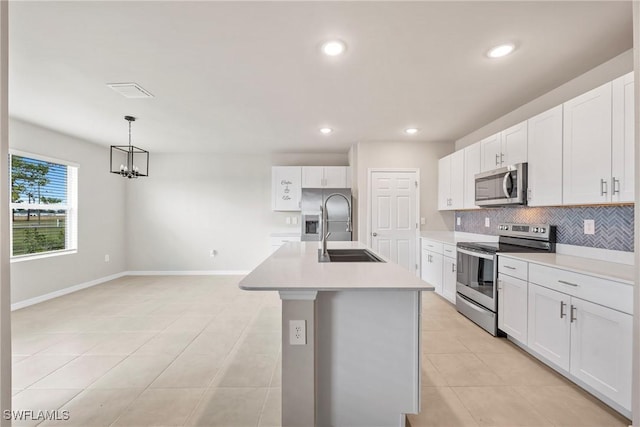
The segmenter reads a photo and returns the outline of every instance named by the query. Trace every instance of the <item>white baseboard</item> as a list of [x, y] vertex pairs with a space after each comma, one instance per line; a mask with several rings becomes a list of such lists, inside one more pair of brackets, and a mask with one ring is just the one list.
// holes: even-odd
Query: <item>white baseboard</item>
[[87, 288], [112, 280], [125, 276], [127, 272], [121, 272], [112, 275], [103, 277], [76, 285], [65, 288], [49, 293], [15, 303], [11, 304], [11, 311], [17, 310], [23, 308], [42, 302]]
[[210, 275], [247, 275], [251, 271], [245, 270], [199, 270], [183, 271], [177, 270], [179, 271], [129, 271], [125, 272], [125, 275], [138, 276], [187, 276]]
[[115, 279], [126, 276], [184, 276], [207, 275], [247, 275], [250, 271], [240, 270], [213, 270], [209, 271], [201, 270], [195, 270], [193, 271], [125, 271], [86, 282], [65, 288], [39, 296], [21, 301], [11, 304], [11, 311], [17, 310], [58, 297], [103, 283]]

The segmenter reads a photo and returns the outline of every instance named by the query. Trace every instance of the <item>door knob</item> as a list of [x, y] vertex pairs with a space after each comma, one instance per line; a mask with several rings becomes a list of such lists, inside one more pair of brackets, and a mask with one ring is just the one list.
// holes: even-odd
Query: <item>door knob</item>
[[375, 233], [374, 231], [372, 234], [373, 237], [376, 237], [377, 235], [376, 231]]

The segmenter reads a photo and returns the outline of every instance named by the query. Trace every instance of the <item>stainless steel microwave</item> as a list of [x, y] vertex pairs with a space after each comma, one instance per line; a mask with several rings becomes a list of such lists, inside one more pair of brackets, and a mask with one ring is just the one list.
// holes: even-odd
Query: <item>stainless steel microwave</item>
[[475, 175], [475, 205], [480, 206], [526, 205], [527, 200], [527, 163], [520, 163], [490, 171], [481, 173]]

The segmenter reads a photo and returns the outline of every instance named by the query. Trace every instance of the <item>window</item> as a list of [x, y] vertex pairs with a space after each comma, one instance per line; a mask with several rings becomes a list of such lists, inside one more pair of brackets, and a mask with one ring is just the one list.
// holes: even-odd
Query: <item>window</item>
[[11, 208], [12, 257], [16, 259], [51, 253], [60, 253], [77, 250], [77, 166], [66, 162], [24, 153], [12, 152], [10, 156]]

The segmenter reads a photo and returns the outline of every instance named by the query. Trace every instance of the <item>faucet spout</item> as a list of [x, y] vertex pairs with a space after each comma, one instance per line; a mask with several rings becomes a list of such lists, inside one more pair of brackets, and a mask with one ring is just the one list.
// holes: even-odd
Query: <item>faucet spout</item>
[[321, 207], [322, 221], [322, 233], [321, 237], [322, 251], [322, 258], [328, 258], [327, 245], [327, 240], [330, 234], [331, 234], [328, 230], [328, 217], [327, 204], [330, 199], [335, 196], [340, 196], [346, 201], [347, 205], [348, 214], [347, 221], [347, 226], [346, 231], [348, 232], [352, 231], [351, 222], [351, 203], [349, 199], [343, 194], [339, 193], [332, 193], [325, 199], [324, 203]]

